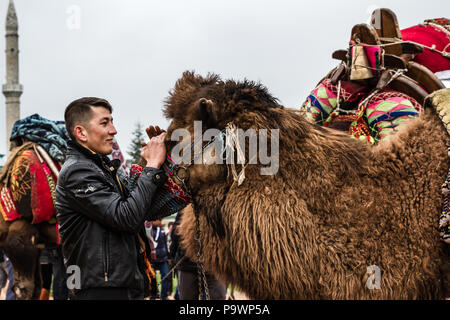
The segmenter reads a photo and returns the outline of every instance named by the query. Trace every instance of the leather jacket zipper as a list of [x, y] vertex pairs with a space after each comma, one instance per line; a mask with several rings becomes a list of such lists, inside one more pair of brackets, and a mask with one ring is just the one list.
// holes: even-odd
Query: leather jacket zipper
[[108, 278], [109, 260], [109, 236], [108, 232], [106, 232], [103, 241], [104, 260], [104, 281], [107, 282], [108, 282]]

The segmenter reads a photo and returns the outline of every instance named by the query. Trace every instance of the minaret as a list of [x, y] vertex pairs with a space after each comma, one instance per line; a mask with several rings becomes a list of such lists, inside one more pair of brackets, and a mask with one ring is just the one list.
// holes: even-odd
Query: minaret
[[6, 129], [7, 149], [6, 154], [9, 155], [10, 143], [9, 139], [10, 137], [12, 128], [15, 122], [20, 119], [20, 97], [23, 91], [23, 87], [19, 82], [19, 60], [18, 53], [19, 55], [18, 42], [18, 23], [13, 0], [10, 0], [6, 20], [6, 32], [5, 36], [6, 40], [6, 84], [3, 85], [3, 93], [6, 99]]

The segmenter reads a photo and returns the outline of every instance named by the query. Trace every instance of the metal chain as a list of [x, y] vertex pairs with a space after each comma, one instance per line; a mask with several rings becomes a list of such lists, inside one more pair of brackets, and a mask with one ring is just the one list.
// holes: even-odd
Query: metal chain
[[210, 300], [208, 285], [207, 284], [205, 271], [204, 266], [204, 260], [202, 244], [202, 234], [200, 228], [199, 218], [198, 213], [195, 207], [193, 201], [193, 206], [196, 222], [196, 234], [195, 238], [196, 238], [198, 247], [197, 256], [198, 261], [197, 262], [198, 282], [199, 296], [199, 300], [203, 300], [202, 291], [202, 281], [205, 294], [205, 299]]
[[200, 228], [199, 216], [197, 210], [195, 201], [192, 195], [191, 189], [187, 185], [184, 180], [181, 180], [183, 184], [185, 189], [189, 195], [191, 199], [192, 205], [194, 211], [196, 227], [195, 239], [197, 242], [197, 266], [198, 284], [199, 300], [204, 300], [202, 295], [203, 291], [202, 289], [204, 288], [205, 296], [205, 300], [210, 300], [209, 289], [207, 283], [206, 277], [206, 273], [204, 267], [204, 260], [202, 242], [202, 234]]

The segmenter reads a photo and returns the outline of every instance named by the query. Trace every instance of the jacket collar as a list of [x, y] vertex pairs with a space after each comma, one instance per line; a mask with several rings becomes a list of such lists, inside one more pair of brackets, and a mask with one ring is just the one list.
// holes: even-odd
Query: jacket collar
[[113, 167], [116, 171], [120, 166], [120, 160], [118, 159], [111, 160], [106, 156], [93, 153], [89, 150], [77, 142], [69, 139], [68, 144], [68, 148], [67, 155], [79, 153], [91, 160], [101, 167], [102, 167], [104, 163], [106, 165], [109, 167]]

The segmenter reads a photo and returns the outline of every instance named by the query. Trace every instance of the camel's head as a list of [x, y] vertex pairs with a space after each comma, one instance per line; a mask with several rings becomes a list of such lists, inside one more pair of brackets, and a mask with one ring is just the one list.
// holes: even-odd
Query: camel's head
[[[227, 168], [224, 162], [218, 163], [217, 159], [224, 156], [222, 149], [216, 147], [225, 141], [219, 138], [220, 132], [224, 132], [228, 124], [232, 124], [243, 131], [250, 129], [256, 130], [277, 128], [279, 113], [283, 107], [278, 104], [276, 98], [272, 97], [262, 85], [247, 81], [237, 82], [232, 80], [222, 81], [219, 76], [212, 74], [203, 77], [192, 72], [185, 72], [175, 85], [165, 103], [164, 113], [167, 118], [172, 120], [169, 126], [166, 141], [169, 155], [179, 155], [178, 160], [183, 158], [184, 164], [188, 164], [189, 184], [193, 191], [202, 187], [227, 178]], [[205, 147], [208, 140], [215, 142]]]

